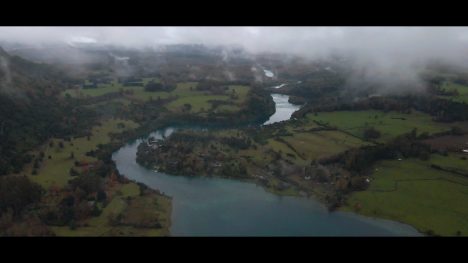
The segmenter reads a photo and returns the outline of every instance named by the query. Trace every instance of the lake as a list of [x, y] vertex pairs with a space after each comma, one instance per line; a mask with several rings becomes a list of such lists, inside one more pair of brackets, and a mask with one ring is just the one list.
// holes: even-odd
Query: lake
[[[136, 153], [138, 144], [144, 140], [139, 139], [124, 146], [113, 154], [113, 158], [120, 173], [132, 180], [143, 183], [151, 188], [156, 189], [172, 197], [172, 224], [170, 230], [172, 236], [416, 236], [421, 235], [411, 226], [387, 220], [374, 219], [347, 212], [329, 212], [323, 204], [312, 198], [280, 196], [267, 192], [261, 187], [251, 183], [228, 179], [218, 178], [175, 176], [147, 169], [136, 163]], [[276, 104], [276, 111], [265, 124], [268, 124], [288, 119], [300, 107], [289, 103], [287, 95], [273, 94], [273, 98]], [[169, 127], [154, 132], [149, 135], [159, 139], [171, 134], [176, 128]]]

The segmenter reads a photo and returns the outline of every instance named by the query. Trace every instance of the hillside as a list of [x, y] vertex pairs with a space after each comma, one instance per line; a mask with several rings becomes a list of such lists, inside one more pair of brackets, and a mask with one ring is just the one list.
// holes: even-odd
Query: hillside
[[[0, 76], [0, 134], [2, 138], [0, 145], [0, 175], [20, 171], [21, 167], [32, 158], [25, 153], [52, 136], [66, 136], [75, 130], [74, 126], [78, 123], [85, 127], [84, 122], [90, 122], [89, 118], [92, 114], [83, 110], [74, 112], [72, 104], [68, 104], [59, 97], [60, 92], [67, 87], [67, 79], [56, 69], [48, 65], [35, 63], [16, 56], [11, 56], [0, 48], [1, 71]], [[76, 118], [80, 116], [87, 118]]]

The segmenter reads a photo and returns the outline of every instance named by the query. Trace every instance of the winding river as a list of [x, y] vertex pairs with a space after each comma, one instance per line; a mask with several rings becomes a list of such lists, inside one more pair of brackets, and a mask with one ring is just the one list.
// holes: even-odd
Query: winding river
[[[142, 138], [125, 145], [113, 154], [113, 158], [120, 173], [132, 180], [143, 183], [151, 188], [158, 189], [162, 192], [172, 197], [172, 223], [170, 231], [172, 236], [415, 236], [420, 235], [413, 227], [393, 221], [368, 218], [356, 214], [344, 212], [329, 212], [325, 206], [312, 198], [278, 196], [268, 192], [256, 184], [229, 179], [181, 176], [174, 176], [150, 170], [139, 165], [135, 162], [137, 147]], [[287, 95], [273, 94], [273, 98], [276, 104], [276, 111], [265, 124], [268, 124], [289, 119], [291, 115], [299, 107], [289, 103]], [[158, 130], [149, 135], [159, 139], [169, 135], [175, 130], [173, 126]]]

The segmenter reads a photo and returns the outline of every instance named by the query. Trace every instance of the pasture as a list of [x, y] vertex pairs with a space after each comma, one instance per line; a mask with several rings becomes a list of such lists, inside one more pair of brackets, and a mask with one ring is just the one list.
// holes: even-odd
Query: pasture
[[[86, 156], [86, 152], [96, 149], [98, 144], [105, 144], [111, 141], [108, 133], [117, 133], [136, 128], [137, 124], [131, 121], [116, 119], [110, 119], [103, 122], [101, 126], [95, 126], [92, 130], [92, 134], [89, 138], [85, 137], [73, 138], [68, 142], [61, 139], [53, 138], [34, 154], [37, 156], [41, 150], [44, 152], [44, 159], [37, 171], [37, 175], [31, 175], [33, 167], [31, 165], [25, 170], [30, 176], [31, 180], [35, 181], [47, 189], [53, 185], [64, 187], [68, 182], [72, 178], [69, 173], [70, 169], [75, 167], [75, 161], [93, 162], [97, 160], [92, 157]], [[63, 147], [59, 146], [63, 143]]]
[[468, 177], [432, 168], [431, 164], [438, 164], [447, 167], [464, 169], [468, 173], [468, 161], [460, 159], [455, 153], [446, 157], [437, 155], [432, 155], [429, 161], [423, 161], [416, 159], [408, 159], [400, 161], [392, 160], [380, 161], [374, 166], [369, 188], [364, 191], [352, 193], [344, 210], [355, 211], [368, 216], [385, 218], [410, 224], [416, 227], [420, 232], [447, 236], [468, 235], [468, 191]]
[[425, 132], [430, 133], [428, 134], [449, 130], [450, 126], [439, 123], [433, 121], [430, 115], [420, 112], [414, 111], [409, 114], [394, 112], [387, 112], [372, 110], [365, 111], [346, 111], [324, 112], [320, 112], [316, 115], [312, 114], [308, 114], [307, 117], [310, 120], [315, 121], [325, 126], [333, 127], [358, 137], [363, 138], [363, 133], [366, 128], [373, 127], [381, 132], [381, 137], [377, 141], [385, 142], [392, 138], [402, 134], [410, 132], [416, 128], [418, 134]]

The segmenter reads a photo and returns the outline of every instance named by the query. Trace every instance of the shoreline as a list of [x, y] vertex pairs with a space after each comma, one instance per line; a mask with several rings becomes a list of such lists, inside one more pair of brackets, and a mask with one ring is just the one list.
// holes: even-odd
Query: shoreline
[[[288, 196], [298, 198], [311, 199], [311, 198], [325, 207], [327, 207], [327, 203], [321, 199], [319, 195], [315, 194], [307, 194], [307, 197], [300, 194], [301, 190], [294, 186], [293, 193], [290, 192], [286, 193], [282, 193], [276, 190], [275, 188], [266, 186], [254, 178], [241, 178], [229, 176], [214, 176], [202, 175], [200, 176], [192, 176], [194, 177], [215, 178], [231, 180], [239, 182], [243, 182], [247, 183], [254, 184], [261, 187], [263, 191], [270, 193], [276, 196]], [[402, 224], [413, 228], [420, 234], [422, 233], [413, 226], [406, 223], [395, 220], [385, 218], [373, 217], [360, 213], [353, 211], [344, 211], [343, 206], [336, 209], [337, 210], [332, 210], [328, 209], [328, 213], [339, 212], [344, 212], [359, 216], [362, 216], [370, 219], [381, 220], [386, 220]], [[146, 134], [146, 136], [140, 136], [127, 141], [127, 142], [122, 145], [125, 145], [135, 141], [135, 139], [147, 139], [150, 134], [159, 130], [165, 130], [172, 127], [169, 122], [167, 125], [160, 125], [160, 128]], [[160, 172], [166, 175], [175, 177], [179, 176], [188, 177], [193, 177], [189, 176], [181, 174], [170, 174], [163, 171], [155, 171], [154, 169], [143, 166], [138, 163], [139, 165], [143, 167], [147, 170], [153, 172]], [[190, 123], [184, 123], [184, 125], [179, 126], [190, 126]], [[172, 215], [171, 217], [171, 227], [172, 225]], [[150, 186], [145, 184], [147, 187], [151, 188]], [[180, 124], [180, 120], [176, 122]], [[119, 150], [117, 150], [112, 153], [113, 154]], [[115, 164], [115, 160], [113, 160], [114, 166]], [[159, 191], [161, 189], [155, 189]], [[225, 127], [219, 127], [222, 128], [227, 128]], [[130, 180], [127, 176], [126, 178]]]

